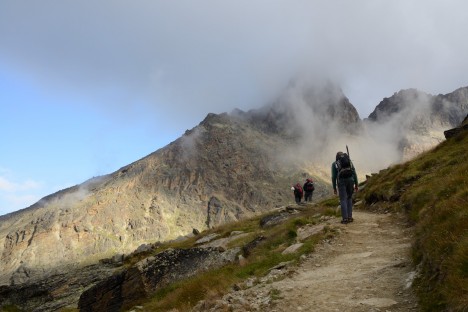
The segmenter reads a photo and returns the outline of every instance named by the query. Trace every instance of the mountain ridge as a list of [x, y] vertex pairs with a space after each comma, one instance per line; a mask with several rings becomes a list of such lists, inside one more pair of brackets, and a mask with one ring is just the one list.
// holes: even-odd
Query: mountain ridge
[[[339, 88], [327, 86], [320, 88], [308, 88], [297, 85], [274, 103], [256, 111], [217, 114], [208, 114], [202, 122], [168, 145], [110, 174], [93, 178], [83, 183], [47, 196], [29, 208], [1, 217], [0, 232], [5, 239], [0, 248], [2, 263], [1, 283], [11, 283], [12, 273], [19, 269], [39, 272], [62, 262], [96, 261], [117, 252], [128, 253], [147, 242], [177, 239], [195, 230], [201, 230], [254, 215], [288, 203], [292, 200], [289, 188], [292, 183], [313, 177], [317, 185], [314, 198], [324, 198], [330, 194], [328, 171], [332, 155], [348, 141], [361, 135], [362, 123], [356, 110]], [[352, 150], [355, 162], [364, 167], [359, 150]], [[464, 100], [463, 93], [468, 88], [461, 88], [459, 94], [452, 97]], [[315, 134], [314, 139], [306, 141], [308, 130]], [[62, 255], [56, 259], [50, 259], [50, 254]], [[343, 132], [348, 133], [345, 139], [338, 137]]]
[[[420, 155], [416, 159], [384, 169], [361, 184], [356, 199], [354, 222], [346, 225], [341, 224], [337, 207], [340, 203], [337, 196], [316, 203], [281, 207], [263, 215], [209, 229], [186, 239], [164, 244], [158, 243], [143, 245], [130, 255], [117, 255], [110, 259], [103, 259], [99, 265], [61, 269], [55, 274], [34, 283], [27, 279], [21, 284], [0, 287], [0, 305], [8, 304], [28, 310], [45, 311], [66, 308], [88, 311], [139, 309], [154, 311], [166, 311], [174, 309], [181, 311], [269, 310], [288, 311], [292, 305], [308, 310], [366, 310], [378, 308], [406, 311], [420, 308], [424, 311], [464, 311], [468, 306], [465, 296], [468, 284], [464, 273], [468, 244], [466, 237], [466, 203], [467, 187], [466, 163], [459, 157], [466, 147], [468, 114], [459, 131], [437, 147]], [[351, 272], [348, 268], [350, 260], [358, 261]]]

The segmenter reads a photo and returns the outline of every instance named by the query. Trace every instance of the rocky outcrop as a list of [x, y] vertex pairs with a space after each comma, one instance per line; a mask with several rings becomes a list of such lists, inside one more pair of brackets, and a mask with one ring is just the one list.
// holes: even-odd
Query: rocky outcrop
[[440, 94], [436, 96], [431, 95], [416, 89], [401, 90], [388, 98], [384, 98], [377, 106], [373, 112], [369, 115], [368, 119], [377, 122], [384, 122], [391, 118], [403, 113], [410, 119], [404, 125], [411, 125], [414, 130], [420, 129], [422, 127], [429, 127], [433, 124], [446, 124], [459, 125], [468, 108], [468, 87], [463, 87], [445, 95]]
[[443, 134], [445, 129], [458, 126], [468, 111], [468, 87], [458, 89], [451, 93], [444, 95], [440, 94], [436, 96], [425, 93], [415, 89], [402, 90], [388, 98], [384, 98], [366, 120], [367, 122], [378, 123], [379, 130], [388, 133], [388, 136], [398, 140], [398, 145], [402, 152], [404, 160], [412, 158], [420, 153], [433, 147], [444, 140]]
[[169, 249], [154, 256], [142, 260], [130, 268], [112, 276], [84, 292], [80, 297], [78, 305], [80, 311], [118, 311], [129, 308], [137, 301], [148, 296], [157, 290], [174, 282], [196, 275], [197, 273], [220, 267], [228, 263], [234, 262], [239, 249], [233, 249], [225, 252], [221, 249], [217, 248], [192, 248], [188, 249]]
[[285, 221], [289, 218], [290, 213], [286, 210], [282, 210], [268, 215], [264, 217], [260, 220], [260, 224], [262, 228], [273, 226], [281, 223]]
[[467, 115], [460, 126], [455, 128], [444, 131], [444, 135], [446, 139], [449, 139], [457, 135], [463, 131], [467, 131], [468, 129], [468, 115]]
[[414, 106], [421, 102], [427, 102], [431, 96], [429, 94], [419, 91], [415, 89], [409, 89], [405, 90], [402, 90], [393, 94], [390, 98], [384, 98], [376, 107], [372, 113], [368, 117], [368, 119], [375, 122], [383, 122], [387, 120], [396, 114], [402, 112], [405, 108]]
[[24, 311], [57, 311], [69, 307], [76, 307], [76, 304], [83, 290], [110, 276], [116, 269], [115, 265], [102, 263], [83, 267], [67, 266], [57, 267], [54, 272], [42, 272], [38, 274], [23, 266], [15, 273], [17, 278], [22, 275], [29, 278], [21, 280], [15, 280], [14, 284], [9, 286], [4, 285], [0, 287], [0, 309], [5, 306], [15, 306]]

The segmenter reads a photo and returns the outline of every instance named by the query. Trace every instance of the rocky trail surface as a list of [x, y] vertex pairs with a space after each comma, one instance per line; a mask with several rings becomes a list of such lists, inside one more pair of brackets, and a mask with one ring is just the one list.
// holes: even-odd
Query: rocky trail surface
[[250, 280], [215, 302], [200, 303], [194, 310], [199, 311], [342, 311], [419, 311], [417, 300], [410, 287], [416, 273], [410, 259], [411, 237], [411, 229], [395, 216], [390, 214], [379, 214], [356, 211], [354, 215], [355, 221], [346, 225], [340, 224], [338, 218], [330, 219], [330, 226], [338, 229], [340, 233], [336, 237], [317, 246], [316, 250], [308, 256], [297, 266], [274, 269], [265, 277], [259, 280]]

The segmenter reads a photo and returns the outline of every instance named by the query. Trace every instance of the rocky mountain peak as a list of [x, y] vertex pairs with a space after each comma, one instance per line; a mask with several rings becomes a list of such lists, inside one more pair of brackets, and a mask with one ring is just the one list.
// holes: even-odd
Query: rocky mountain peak
[[373, 112], [369, 115], [368, 119], [374, 121], [386, 121], [393, 115], [401, 112], [405, 109], [413, 106], [418, 104], [416, 103], [427, 102], [431, 96], [428, 94], [420, 91], [416, 89], [406, 89], [395, 93], [389, 98], [384, 98], [376, 107]]
[[288, 136], [291, 138], [297, 137], [299, 133], [303, 133], [311, 130], [309, 125], [313, 124], [314, 129], [324, 128], [328, 126], [332, 123], [341, 129], [348, 133], [352, 133], [359, 129], [361, 120], [356, 109], [338, 86], [329, 82], [325, 82], [320, 84], [309, 84], [307, 81], [295, 80], [274, 102], [259, 109], [250, 111], [246, 113], [238, 110], [232, 112], [236, 115], [248, 119], [253, 124], [268, 132], [277, 133]]
[[[445, 130], [458, 126], [468, 110], [468, 87], [458, 89], [451, 93], [444, 95], [440, 94], [435, 96], [413, 89], [402, 90], [388, 98], [384, 98], [365, 121], [372, 123], [383, 132], [395, 141], [403, 155], [403, 160], [410, 159], [422, 152], [431, 148], [445, 139], [443, 134]], [[369, 127], [374, 128], [371, 124]]]
[[463, 87], [445, 95], [438, 94], [433, 100], [432, 105], [432, 115], [438, 116], [442, 123], [448, 125], [455, 126], [459, 125], [462, 121], [464, 115], [468, 110], [468, 87]]
[[368, 120], [373, 121], [385, 122], [396, 115], [406, 115], [407, 120], [409, 117], [411, 123], [417, 124], [415, 118], [430, 119], [431, 123], [438, 122], [444, 125], [457, 126], [463, 118], [464, 114], [468, 108], [468, 87], [463, 87], [444, 95], [440, 94], [436, 96], [414, 89], [401, 90], [388, 98], [384, 98], [376, 107], [374, 111], [369, 115]]
[[438, 95], [441, 97], [445, 98], [449, 101], [455, 103], [461, 103], [461, 107], [466, 109], [467, 108], [468, 108], [467, 104], [468, 102], [468, 86], [466, 87], [462, 87], [444, 96], [445, 95]]

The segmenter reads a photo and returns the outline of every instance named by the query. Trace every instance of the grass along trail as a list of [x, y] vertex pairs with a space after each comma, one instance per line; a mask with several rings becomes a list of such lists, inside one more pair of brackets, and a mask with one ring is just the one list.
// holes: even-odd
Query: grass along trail
[[[417, 300], [410, 287], [415, 272], [410, 259], [410, 247], [411, 233], [394, 215], [355, 211], [354, 216], [355, 222], [345, 225], [339, 224], [339, 218], [330, 219], [330, 226], [340, 229], [340, 234], [330, 242], [319, 245], [316, 250], [304, 259], [299, 266], [290, 269], [286, 277], [278, 281], [265, 280], [243, 290], [233, 291], [222, 299], [230, 303], [229, 311], [369, 311], [418, 311]], [[218, 309], [212, 307], [209, 311], [225, 311], [226, 305], [218, 305]]]

